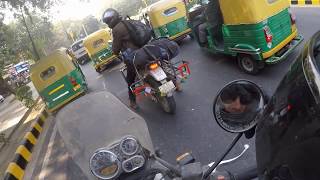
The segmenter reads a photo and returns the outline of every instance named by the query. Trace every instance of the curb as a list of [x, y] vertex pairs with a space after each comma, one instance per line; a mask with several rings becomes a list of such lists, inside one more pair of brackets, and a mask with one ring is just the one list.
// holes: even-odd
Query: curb
[[33, 147], [35, 146], [40, 135], [42, 131], [42, 128], [48, 116], [48, 113], [44, 110], [43, 110], [31, 127], [32, 127], [30, 131], [26, 133], [22, 142], [17, 149], [15, 153], [14, 159], [11, 162], [5, 172], [5, 175], [4, 180], [22, 180], [28, 163], [30, 162], [32, 154]]
[[306, 5], [308, 6], [313, 5], [320, 5], [320, 0], [289, 0], [292, 5]]

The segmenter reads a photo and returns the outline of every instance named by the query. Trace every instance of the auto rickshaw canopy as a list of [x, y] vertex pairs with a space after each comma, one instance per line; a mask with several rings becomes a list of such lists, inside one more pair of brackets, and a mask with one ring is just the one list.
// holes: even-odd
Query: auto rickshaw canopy
[[76, 67], [73, 62], [71, 57], [66, 53], [67, 48], [61, 48], [54, 51], [54, 52], [47, 56], [41, 59], [30, 67], [30, 77], [36, 89], [40, 92], [49, 86], [68, 74], [72, 71], [76, 69]]
[[270, 17], [276, 14], [289, 7], [290, 5], [288, 0], [219, 0], [220, 6], [221, 11], [224, 19], [224, 24], [228, 25], [251, 24], [255, 24], [261, 22]]
[[111, 41], [112, 39], [110, 34], [108, 30], [106, 29], [101, 29], [91, 34], [84, 39], [83, 43], [85, 48], [86, 48], [89, 55], [91, 57], [95, 54], [101, 51], [109, 46], [108, 41]]
[[186, 7], [183, 1], [181, 0], [162, 0], [153, 4], [149, 7], [147, 9], [147, 13], [150, 19], [151, 25], [155, 28], [165, 25], [178, 19], [186, 16]]

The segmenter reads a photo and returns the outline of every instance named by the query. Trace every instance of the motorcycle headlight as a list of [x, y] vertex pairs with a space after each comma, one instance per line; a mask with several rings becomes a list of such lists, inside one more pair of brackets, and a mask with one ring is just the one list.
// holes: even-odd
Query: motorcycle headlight
[[98, 151], [94, 153], [90, 159], [90, 167], [92, 174], [98, 178], [106, 180], [112, 179], [116, 177], [120, 174], [121, 166], [121, 164], [116, 155], [110, 151], [106, 150], [98, 150]]

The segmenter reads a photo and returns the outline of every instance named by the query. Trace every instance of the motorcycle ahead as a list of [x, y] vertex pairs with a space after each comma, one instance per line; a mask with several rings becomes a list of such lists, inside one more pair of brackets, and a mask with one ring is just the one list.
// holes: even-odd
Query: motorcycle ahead
[[[182, 82], [190, 76], [190, 70], [187, 61], [180, 61], [174, 64], [169, 60], [158, 60], [154, 57], [154, 61], [151, 61], [143, 65], [137, 66], [135, 63], [135, 70], [137, 75], [136, 82], [131, 85], [130, 89], [136, 97], [146, 96], [159, 103], [164, 111], [167, 113], [174, 114], [176, 109], [176, 105], [175, 100], [173, 95], [176, 90], [181, 91], [181, 87], [180, 83]], [[126, 80], [126, 73], [127, 67], [123, 67], [120, 71], [124, 79]]]

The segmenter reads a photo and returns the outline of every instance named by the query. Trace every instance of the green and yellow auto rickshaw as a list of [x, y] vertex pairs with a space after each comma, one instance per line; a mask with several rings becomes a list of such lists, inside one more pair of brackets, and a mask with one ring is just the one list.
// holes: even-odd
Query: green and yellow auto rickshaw
[[299, 34], [296, 27], [295, 18], [291, 13], [288, 0], [252, 0], [248, 1], [240, 0], [209, 0], [209, 3], [205, 4], [205, 9], [201, 15], [191, 19], [191, 22], [194, 34], [200, 46], [205, 48], [213, 53], [221, 53], [237, 57], [240, 68], [250, 74], [256, 74], [263, 68], [265, 64], [273, 64], [283, 60], [288, 56], [303, 39]]
[[188, 24], [188, 20], [187, 16], [186, 7], [182, 0], [162, 0], [153, 4], [146, 8], [145, 13], [143, 13], [144, 19], [150, 25], [153, 30], [155, 38], [163, 37], [167, 37], [172, 40], [176, 40], [177, 41], [183, 39], [188, 35], [192, 33], [192, 31]]
[[102, 72], [105, 66], [118, 59], [112, 52], [112, 45], [111, 47], [112, 40], [111, 36], [108, 30], [106, 29], [101, 29], [91, 34], [85, 38], [83, 42], [84, 46], [89, 54], [89, 55], [93, 62], [94, 67], [97, 72]]
[[85, 77], [78, 64], [72, 60], [72, 59], [67, 53], [67, 48], [60, 48], [31, 66], [30, 75], [32, 81], [36, 89], [43, 100], [45, 102], [49, 112], [55, 111], [78, 96], [86, 92], [88, 89]]

